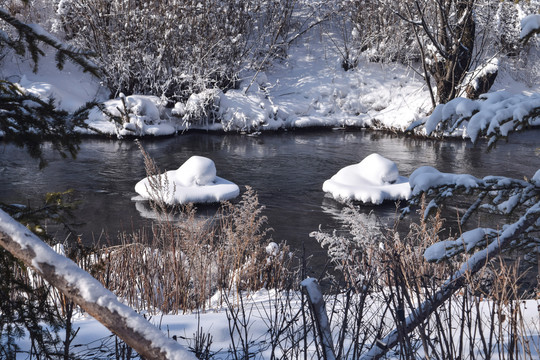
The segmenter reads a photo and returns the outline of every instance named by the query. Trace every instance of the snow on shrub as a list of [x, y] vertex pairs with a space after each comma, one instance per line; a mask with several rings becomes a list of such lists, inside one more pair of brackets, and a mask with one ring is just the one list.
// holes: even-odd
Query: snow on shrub
[[101, 104], [99, 110], [95, 110], [89, 115], [89, 120], [93, 128], [105, 133], [111, 134], [115, 134], [120, 137], [124, 136], [161, 135], [170, 135], [176, 133], [176, 128], [169, 122], [162, 121], [164, 110], [164, 102], [159, 98], [155, 96], [133, 95], [127, 96], [120, 94], [119, 98], [106, 101]]
[[63, 29], [70, 43], [93, 50], [105, 74], [104, 82], [114, 95], [121, 93], [129, 94], [150, 94], [164, 96], [172, 102], [185, 101], [193, 94], [216, 88], [224, 90], [236, 87], [240, 71], [250, 65], [251, 61], [267, 55], [271, 58], [278, 48], [277, 42], [284, 41], [288, 33], [292, 4], [288, 1], [277, 1], [259, 0], [247, 2], [232, 0], [216, 0], [188, 1], [174, 0], [166, 2], [146, 0], [134, 2], [127, 2], [119, 0], [105, 1], [63, 0], [58, 3], [57, 14], [59, 20], [56, 27]]

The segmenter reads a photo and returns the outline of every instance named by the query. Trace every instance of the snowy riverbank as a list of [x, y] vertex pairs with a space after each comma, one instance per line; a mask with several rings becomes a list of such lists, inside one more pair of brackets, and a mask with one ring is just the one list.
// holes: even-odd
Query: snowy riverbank
[[[30, 60], [22, 61], [14, 58], [6, 62], [1, 75], [17, 83], [26, 91], [44, 98], [54, 98], [60, 108], [72, 111], [92, 100], [103, 102], [104, 112], [96, 108], [90, 114], [88, 122], [90, 128], [108, 135], [124, 136], [128, 135], [151, 136], [170, 135], [192, 129], [244, 132], [311, 127], [370, 127], [404, 131], [412, 124], [427, 123], [430, 131], [434, 127], [426, 117], [432, 109], [428, 91], [421, 77], [412, 69], [398, 63], [388, 64], [375, 63], [364, 60], [356, 68], [346, 71], [342, 68], [339, 51], [318, 27], [290, 46], [287, 58], [275, 63], [265, 71], [244, 73], [238, 89], [224, 93], [220, 90], [208, 90], [200, 94], [194, 94], [184, 103], [176, 103], [174, 107], [167, 107], [162, 99], [156, 96], [140, 95], [121, 96], [115, 99], [108, 99], [108, 92], [98, 81], [68, 62], [64, 71], [57, 70], [51, 57], [42, 59], [37, 73], [33, 73]], [[523, 104], [529, 98], [536, 101], [540, 85], [527, 86], [512, 79], [510, 75], [501, 71], [493, 88], [499, 103], [514, 104], [520, 107], [517, 111], [523, 111]], [[200, 112], [204, 102], [212, 101], [213, 115], [203, 122], [193, 123], [193, 117]], [[464, 111], [474, 111], [482, 108], [483, 101], [468, 100]], [[118, 117], [117, 122], [112, 121], [110, 115]], [[461, 135], [465, 132], [460, 129], [456, 134]]]

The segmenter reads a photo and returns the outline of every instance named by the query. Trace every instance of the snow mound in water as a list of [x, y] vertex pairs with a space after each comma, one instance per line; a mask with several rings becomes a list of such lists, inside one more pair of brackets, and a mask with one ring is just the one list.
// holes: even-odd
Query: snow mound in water
[[144, 178], [135, 185], [135, 191], [144, 199], [161, 199], [170, 205], [190, 203], [213, 203], [228, 200], [239, 196], [239, 187], [235, 184], [216, 175], [216, 168], [214, 162], [209, 158], [198, 156], [193, 156], [176, 170], [168, 171], [164, 174]]
[[365, 158], [360, 163], [348, 166], [339, 171], [330, 179], [324, 182], [323, 187], [323, 191], [331, 194], [337, 201], [360, 201], [365, 203], [380, 204], [386, 200], [394, 200], [407, 199], [410, 197], [411, 191], [407, 178], [400, 176], [396, 164], [390, 160], [378, 154], [371, 154]]
[[216, 177], [217, 171], [214, 162], [209, 158], [198, 156], [192, 156], [175, 172], [176, 180], [183, 186], [187, 187], [196, 185], [201, 186], [212, 184]]

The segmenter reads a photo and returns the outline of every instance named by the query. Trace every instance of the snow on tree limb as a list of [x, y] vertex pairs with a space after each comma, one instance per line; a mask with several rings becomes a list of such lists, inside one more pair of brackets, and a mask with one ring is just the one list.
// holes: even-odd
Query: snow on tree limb
[[[499, 237], [490, 242], [486, 248], [476, 253], [463, 263], [459, 270], [454, 273], [441, 287], [435, 294], [424, 302], [409, 315], [405, 321], [405, 330], [408, 334], [428, 319], [431, 314], [442, 304], [446, 301], [459, 289], [463, 286], [467, 278], [481, 269], [487, 261], [500, 253], [506, 248], [518, 237], [532, 226], [537, 225], [540, 215], [540, 201], [532, 206], [514, 223], [505, 227]], [[396, 328], [384, 338], [376, 342], [368, 352], [361, 357], [361, 360], [372, 360], [381, 358], [392, 348], [399, 343], [399, 332]]]
[[419, 127], [427, 135], [451, 135], [460, 134], [470, 137], [473, 142], [483, 135], [489, 139], [489, 147], [494, 146], [498, 139], [507, 137], [511, 132], [523, 130], [528, 126], [538, 121], [540, 117], [540, 94], [527, 95], [523, 94], [510, 94], [506, 92], [495, 92], [481, 95], [477, 101], [461, 97], [452, 100], [445, 104], [441, 104], [436, 107], [431, 115], [410, 125], [407, 131], [413, 131]]
[[168, 338], [159, 330], [132, 309], [119, 301], [115, 295], [105, 288], [92, 276], [80, 268], [72, 261], [57, 253], [26, 228], [0, 209], [0, 245], [38, 272], [44, 279], [57, 288], [124, 341], [146, 359], [195, 359], [195, 356], [173, 340]]
[[443, 173], [432, 167], [426, 166], [419, 168], [412, 173], [409, 179], [413, 197], [410, 201], [410, 205], [419, 205], [422, 193], [432, 196], [424, 214], [426, 218], [432, 209], [437, 208], [447, 199], [459, 193], [471, 194], [476, 193], [476, 199], [465, 212], [461, 220], [461, 225], [465, 224], [472, 214], [480, 208], [491, 213], [501, 215], [509, 215], [519, 208], [527, 207], [536, 202], [540, 193], [540, 182], [536, 180], [536, 174], [530, 181], [509, 178], [500, 176], [486, 176], [482, 180], [467, 174], [459, 174]]
[[520, 39], [523, 43], [527, 43], [533, 35], [540, 33], [540, 14], [533, 14], [525, 17], [521, 20], [521, 28]]

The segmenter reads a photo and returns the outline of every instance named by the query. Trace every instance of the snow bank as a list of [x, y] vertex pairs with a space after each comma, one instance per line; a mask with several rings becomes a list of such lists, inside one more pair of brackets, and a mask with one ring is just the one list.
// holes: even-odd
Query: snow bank
[[284, 124], [277, 119], [278, 107], [273, 105], [269, 99], [265, 98], [265, 94], [256, 83], [245, 93], [241, 90], [234, 90], [220, 95], [220, 106], [219, 115], [222, 122], [224, 130], [237, 130], [249, 132], [263, 128], [276, 130]]
[[95, 109], [90, 113], [88, 121], [92, 128], [96, 129], [105, 134], [116, 135], [120, 137], [129, 135], [138, 136], [150, 135], [157, 136], [176, 134], [176, 128], [174, 124], [169, 121], [161, 120], [164, 116], [165, 106], [164, 102], [156, 96], [136, 95], [125, 96], [121, 93], [119, 98], [110, 100], [103, 102], [100, 109]]
[[371, 154], [359, 163], [354, 165], [347, 166], [339, 171], [330, 179], [324, 182], [323, 187], [323, 191], [331, 194], [337, 201], [348, 201], [346, 200], [360, 201], [366, 203], [380, 204], [386, 200], [392, 200], [409, 199], [411, 191], [407, 178], [400, 176], [396, 164], [378, 154]]
[[164, 174], [144, 178], [135, 185], [135, 191], [144, 199], [161, 199], [169, 205], [191, 203], [210, 203], [224, 201], [237, 197], [239, 194], [239, 187], [235, 184], [229, 181], [216, 176], [216, 168], [214, 162], [206, 157], [196, 156], [192, 156], [181, 166], [176, 170], [168, 171]]
[[[130, 111], [117, 125], [103, 112], [97, 108], [91, 112], [88, 124], [101, 133], [120, 136], [170, 135], [188, 128], [199, 129], [252, 132], [288, 128], [323, 126], [327, 127], [346, 126], [366, 127], [376, 124], [385, 127], [403, 130], [413, 121], [430, 109], [429, 96], [420, 77], [411, 76], [405, 67], [382, 68], [379, 64], [362, 62], [357, 69], [346, 71], [342, 68], [340, 54], [327, 36], [322, 36], [314, 30], [305, 40], [292, 44], [287, 59], [268, 68], [267, 72], [246, 73], [238, 89], [232, 89], [225, 92], [215, 89], [208, 89], [193, 95], [184, 102], [177, 103], [173, 109], [166, 109], [156, 96], [131, 95], [124, 97]], [[40, 61], [40, 76], [33, 75], [30, 67], [24, 70], [29, 82], [24, 84], [45, 99], [52, 95], [62, 107], [71, 111], [91, 100], [103, 101], [103, 109], [114, 116], [121, 117], [121, 111], [125, 112], [121, 97], [109, 100], [104, 88], [95, 80], [88, 80], [89, 76], [77, 70], [61, 72], [54, 69], [54, 55]], [[16, 66], [0, 69], [6, 78], [21, 70]], [[66, 63], [66, 70], [72, 66]], [[81, 84], [79, 77], [86, 82]]]

